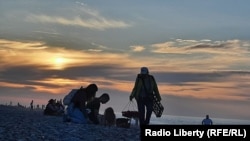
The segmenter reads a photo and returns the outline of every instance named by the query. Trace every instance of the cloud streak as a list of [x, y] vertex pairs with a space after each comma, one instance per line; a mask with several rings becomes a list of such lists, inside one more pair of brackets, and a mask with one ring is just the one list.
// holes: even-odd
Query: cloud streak
[[103, 17], [98, 16], [93, 18], [85, 19], [78, 16], [76, 16], [72, 18], [68, 18], [57, 16], [40, 15], [36, 15], [32, 14], [28, 16], [27, 15], [26, 21], [30, 22], [41, 23], [45, 23], [58, 24], [70, 26], [77, 26], [91, 29], [102, 30], [114, 28], [126, 28], [131, 26], [131, 25], [122, 21], [113, 20], [107, 19]]
[[249, 41], [234, 40], [220, 41], [215, 41], [213, 42], [209, 40], [183, 40], [179, 39], [174, 41], [169, 41], [161, 43], [158, 43], [150, 45], [151, 51], [152, 53], [164, 55], [169, 56], [165, 64], [164, 62], [161, 63], [171, 66], [175, 69], [173, 65], [181, 66], [185, 66], [182, 68], [193, 70], [238, 70], [244, 68], [243, 70], [247, 70], [250, 68], [246, 64], [250, 61], [249, 56], [250, 56], [249, 47]]
[[227, 54], [236, 55], [244, 53], [249, 53], [248, 47], [249, 49], [250, 45], [248, 41], [233, 40], [221, 41], [215, 41], [213, 42], [209, 40], [202, 40], [198, 41], [194, 40], [186, 40], [178, 39], [174, 41], [170, 41], [162, 43], [152, 44], [151, 47], [153, 48], [152, 52], [159, 53], [170, 53], [181, 54], [200, 53]]

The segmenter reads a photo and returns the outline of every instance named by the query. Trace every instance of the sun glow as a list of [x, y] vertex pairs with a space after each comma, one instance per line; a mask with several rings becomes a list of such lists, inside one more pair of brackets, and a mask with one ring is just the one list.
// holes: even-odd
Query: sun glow
[[65, 60], [65, 59], [61, 57], [57, 57], [56, 59], [55, 57], [55, 63], [58, 64], [63, 64]]
[[56, 57], [54, 60], [55, 69], [63, 69], [65, 65], [65, 58], [61, 57]]

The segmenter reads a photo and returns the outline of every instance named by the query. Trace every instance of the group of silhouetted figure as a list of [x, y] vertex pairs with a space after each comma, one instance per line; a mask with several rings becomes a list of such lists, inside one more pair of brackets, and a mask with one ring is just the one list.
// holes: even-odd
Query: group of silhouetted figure
[[64, 113], [65, 106], [64, 106], [61, 101], [62, 100], [58, 101], [55, 99], [50, 99], [47, 104], [44, 110], [44, 115], [49, 115], [58, 116], [62, 116]]
[[[103, 93], [100, 97], [96, 97], [96, 92], [99, 90], [96, 84], [92, 83], [85, 87], [80, 86], [80, 89], [73, 89], [69, 94], [64, 97], [62, 103], [62, 100], [58, 101], [55, 99], [50, 99], [44, 110], [44, 115], [63, 116], [63, 120], [66, 122], [83, 123], [89, 123], [100, 124], [101, 121], [99, 111], [101, 104], [106, 104], [109, 100], [109, 94]], [[160, 102], [161, 98], [155, 78], [149, 74], [149, 71], [147, 67], [141, 67], [140, 72], [137, 76], [135, 83], [130, 96], [129, 95], [129, 100], [135, 99], [137, 103], [138, 113], [137, 119], [139, 120], [140, 125], [146, 125], [150, 123], [151, 116], [154, 111], [153, 107], [155, 99]], [[114, 111], [112, 107], [108, 107], [104, 112], [103, 118], [105, 122], [110, 122], [110, 124], [114, 124], [116, 117]], [[202, 122], [202, 125], [213, 125], [212, 121], [207, 114], [206, 117]], [[33, 106], [33, 100], [31, 106]]]

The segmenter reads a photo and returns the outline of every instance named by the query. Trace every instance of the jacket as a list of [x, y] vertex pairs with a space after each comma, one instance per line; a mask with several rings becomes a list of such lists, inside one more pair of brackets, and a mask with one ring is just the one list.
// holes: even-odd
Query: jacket
[[[139, 97], [142, 87], [143, 87], [142, 76], [141, 74], [138, 74], [136, 80], [134, 87], [131, 93], [130, 97], [135, 98], [137, 101], [139, 98]], [[146, 75], [149, 75], [151, 86], [149, 91], [148, 89], [148, 93], [153, 93], [159, 101], [161, 100], [161, 96], [160, 96], [157, 84], [153, 76], [148, 74]]]

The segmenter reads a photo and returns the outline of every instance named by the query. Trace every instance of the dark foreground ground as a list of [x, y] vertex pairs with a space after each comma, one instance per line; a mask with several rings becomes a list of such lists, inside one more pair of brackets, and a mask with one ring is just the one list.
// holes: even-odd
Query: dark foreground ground
[[32, 111], [29, 109], [12, 106], [6, 106], [0, 105], [0, 141], [140, 141], [140, 128], [132, 128], [110, 127], [105, 127], [101, 125], [83, 124], [79, 124], [69, 123], [63, 122], [63, 117], [48, 116], [44, 116], [42, 110], [34, 110]]

